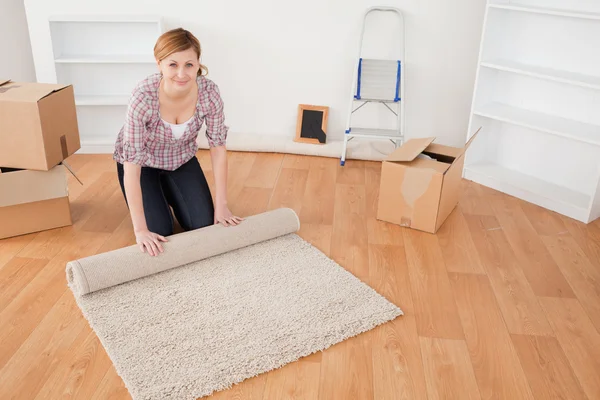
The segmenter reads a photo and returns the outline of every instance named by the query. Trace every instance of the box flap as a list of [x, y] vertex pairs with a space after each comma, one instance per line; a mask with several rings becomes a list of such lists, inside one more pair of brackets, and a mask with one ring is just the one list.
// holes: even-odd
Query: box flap
[[466, 151], [469, 147], [473, 141], [480, 131], [482, 127], [481, 125], [474, 134], [473, 134], [464, 147], [463, 152], [467, 152]]
[[386, 159], [386, 161], [399, 162], [408, 162], [413, 160], [435, 140], [435, 137], [425, 138], [411, 139], [404, 143], [401, 147], [397, 149], [389, 155]]
[[18, 82], [9, 82], [1, 86], [0, 93], [0, 101], [31, 102], [36, 102], [54, 92], [61, 90], [70, 85], [40, 83]]
[[11, 79], [0, 79], [0, 86], [1, 86], [11, 81], [9, 80]]

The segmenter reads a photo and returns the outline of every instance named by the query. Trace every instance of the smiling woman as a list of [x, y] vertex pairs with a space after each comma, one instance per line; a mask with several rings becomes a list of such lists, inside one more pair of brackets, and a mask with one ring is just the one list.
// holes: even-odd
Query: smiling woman
[[[160, 35], [155, 45], [154, 52], [159, 72], [151, 75], [140, 81], [133, 91], [129, 103], [125, 122], [118, 135], [113, 156], [116, 162], [119, 180], [124, 197], [130, 211], [137, 242], [142, 250], [156, 256], [164, 250], [162, 244], [173, 231], [173, 218], [169, 205], [173, 208], [174, 215], [184, 230], [198, 229], [214, 223], [220, 223], [226, 226], [239, 224], [243, 219], [231, 214], [227, 204], [227, 175], [226, 140], [228, 129], [225, 123], [223, 102], [217, 85], [205, 76], [207, 68], [200, 63], [201, 49], [198, 39], [186, 29], [178, 28]], [[214, 204], [207, 181], [196, 157], [198, 133], [204, 122], [212, 160], [216, 193]]]

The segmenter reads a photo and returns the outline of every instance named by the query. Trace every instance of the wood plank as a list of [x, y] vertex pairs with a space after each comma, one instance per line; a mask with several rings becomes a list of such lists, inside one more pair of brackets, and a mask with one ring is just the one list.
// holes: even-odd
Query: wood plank
[[0, 375], [13, 382], [10, 386], [6, 385], [0, 385], [0, 398], [8, 398], [13, 396], [19, 398], [34, 398], [57, 366], [62, 358], [68, 354], [70, 347], [87, 324], [70, 293], [63, 291], [63, 295], [47, 314], [36, 328], [0, 371]]
[[249, 174], [245, 180], [244, 187], [268, 188], [273, 188], [274, 186], [280, 171], [283, 159], [283, 154], [277, 153], [267, 153], [260, 156], [261, 157], [256, 157]]
[[233, 202], [229, 201], [229, 210], [235, 215], [243, 218], [267, 211], [267, 207], [273, 189], [265, 188], [244, 187], [240, 192], [237, 198]]
[[263, 398], [264, 391], [267, 378], [271, 372], [269, 372], [250, 378], [230, 388], [215, 392], [205, 398], [211, 400], [228, 400], [232, 399], [262, 400]]
[[593, 224], [587, 225], [575, 220], [565, 217], [562, 220], [568, 232], [585, 254], [590, 262], [598, 269], [600, 269], [600, 234], [593, 234], [593, 228], [597, 222]]
[[402, 246], [378, 245], [369, 245], [369, 285], [381, 295], [391, 302], [398, 306], [406, 314], [414, 315], [414, 307], [411, 289], [408, 265], [405, 250]]
[[129, 393], [122, 380], [118, 375], [114, 367], [111, 367], [107, 372], [97, 388], [91, 400], [131, 400], [132, 398]]
[[130, 215], [127, 205], [120, 186], [116, 184], [112, 194], [103, 203], [93, 206], [96, 210], [85, 223], [81, 226], [81, 230], [91, 232], [101, 232], [112, 233], [120, 225], [124, 218]]
[[[372, 349], [373, 375], [373, 399], [384, 400], [427, 400], [427, 394], [424, 371], [416, 323], [414, 315], [404, 315], [377, 327], [373, 330]], [[321, 382], [321, 386], [334, 386], [336, 382]], [[330, 397], [319, 397], [324, 400]]]
[[80, 155], [76, 154], [69, 158], [80, 157], [80, 166], [74, 169], [77, 176], [83, 185], [74, 177], [69, 173], [67, 173], [67, 180], [69, 191], [69, 199], [72, 204], [83, 193], [96, 183], [96, 182], [104, 173], [109, 172], [114, 173], [114, 179], [118, 179], [116, 172], [117, 171], [116, 164], [112, 159], [112, 155], [102, 154], [92, 154]]
[[551, 324], [556, 333], [557, 338], [584, 391], [589, 399], [600, 399], [600, 379], [598, 379], [598, 371], [600, 371], [600, 335], [593, 325], [587, 314], [576, 299], [542, 298], [540, 301]]
[[519, 204], [525, 214], [536, 231], [539, 235], [550, 236], [564, 233], [568, 231], [558, 214], [529, 202], [521, 201]]
[[263, 395], [264, 400], [289, 398], [310, 400], [318, 398], [318, 386], [314, 383], [319, 381], [322, 354], [320, 352], [302, 358], [295, 362], [286, 365], [276, 370], [272, 371], [266, 375], [266, 382]]
[[524, 335], [511, 335], [512, 341], [520, 359], [534, 395], [538, 399], [587, 399], [561, 347], [556, 338]]
[[10, 238], [0, 239], [0, 270], [17, 254], [33, 240], [38, 233], [33, 233], [12, 237]]
[[463, 180], [461, 184], [462, 189], [457, 208], [465, 215], [476, 215], [493, 216], [494, 212], [490, 205], [488, 200], [489, 194], [482, 195], [481, 189], [481, 185], [465, 180]]
[[373, 349], [372, 340], [373, 331], [369, 331], [336, 344], [323, 351], [319, 381], [319, 399], [337, 399], [344, 400], [352, 398], [359, 399], [374, 399], [373, 369], [372, 356]]
[[420, 344], [424, 367], [427, 386], [428, 400], [440, 399], [481, 399], [469, 356], [468, 348], [463, 340], [455, 340], [421, 337]]
[[56, 264], [51, 264], [44, 267], [35, 277], [0, 313], [0, 321], [2, 321], [2, 329], [0, 329], [0, 366], [0, 372], [14, 354], [67, 289], [64, 269], [56, 268]]
[[344, 166], [336, 165], [336, 183], [340, 184], [355, 185], [365, 185], [365, 166], [364, 161], [360, 160], [352, 160], [352, 162]]
[[488, 216], [466, 216], [465, 216], [479, 255], [489, 278], [510, 333], [523, 334], [531, 334], [552, 336], [553, 333], [544, 315], [535, 295], [524, 274], [496, 218]]
[[492, 207], [496, 213], [496, 217], [530, 285], [533, 291], [537, 296], [560, 297], [575, 297], [573, 291], [537, 233], [522, 210], [519, 206], [520, 200], [499, 196], [491, 199]]
[[[82, 230], [87, 224], [92, 217], [96, 216], [92, 221], [93, 225], [88, 225], [86, 231], [92, 231], [96, 228], [98, 232], [111, 232], [105, 227], [103, 227], [102, 216], [102, 210], [113, 196], [113, 203], [118, 209], [120, 216], [129, 213], [123, 197], [117, 177], [113, 171], [103, 173], [93, 185], [87, 190], [76, 200], [71, 203], [71, 211], [73, 222], [72, 227], [77, 230]], [[112, 223], [108, 227], [114, 227], [114, 217]], [[119, 216], [120, 220], [116, 222], [118, 223], [123, 219]], [[112, 211], [103, 211], [105, 213]], [[121, 197], [119, 200], [119, 193]]]
[[543, 241], [563, 272], [570, 284], [574, 289], [577, 297], [598, 331], [600, 332], [600, 270], [592, 264], [574, 239], [568, 235], [560, 235], [556, 236], [547, 236], [542, 238]]
[[473, 369], [482, 398], [521, 399], [533, 399], [529, 385], [511, 340], [503, 319], [491, 285], [487, 277], [482, 275], [449, 273], [465, 336], [465, 340], [468, 348]]
[[112, 363], [94, 332], [87, 325], [82, 331], [58, 366], [53, 371], [36, 396], [34, 400], [50, 400], [64, 397], [88, 399], [92, 397], [108, 370], [112, 367]]
[[49, 260], [23, 258], [15, 257], [0, 270], [0, 312], [6, 308], [10, 303], [34, 278], [47, 264]]
[[440, 247], [436, 236], [410, 229], [403, 230], [404, 240], [416, 317], [418, 333], [422, 336], [452, 339], [463, 339], [464, 337], [457, 310]]
[[299, 236], [310, 243], [322, 252], [328, 257], [330, 256], [332, 228], [333, 227], [328, 225], [306, 224], [301, 224], [299, 231], [297, 232]]
[[336, 160], [330, 159], [323, 159], [318, 162], [312, 162], [309, 168], [305, 192], [302, 201], [303, 206], [301, 211], [300, 218], [301, 223], [305, 223], [329, 225], [333, 224], [334, 205], [336, 186], [335, 182], [336, 178], [335, 163]]
[[437, 233], [438, 241], [443, 255], [446, 268], [449, 272], [470, 273], [483, 274], [484, 270], [463, 214], [457, 207], [449, 216]]
[[[235, 202], [244, 188], [248, 176], [252, 170], [252, 169], [258, 155], [254, 153], [232, 152], [228, 152], [228, 157], [227, 198], [230, 206]], [[216, 195], [213, 176], [212, 172], [204, 174], [211, 185], [211, 192], [214, 201]]]
[[292, 208], [299, 216], [301, 213], [303, 196], [305, 191], [308, 174], [308, 171], [288, 168], [282, 168], [267, 208], [271, 210], [278, 208], [285, 207]]
[[67, 289], [65, 267], [68, 261], [88, 256], [96, 253], [110, 234], [81, 232], [76, 235], [65, 235], [62, 239], [69, 238], [58, 248], [56, 256], [17, 294], [14, 299], [0, 314], [0, 319], [3, 323], [0, 332], [0, 368], [2, 368], [8, 360], [36, 328], [36, 327]]
[[285, 154], [284, 157], [282, 167], [287, 168], [299, 169], [308, 171], [310, 167], [311, 162], [315, 161], [316, 157], [303, 155], [291, 154]]
[[372, 217], [367, 217], [368, 237], [368, 244], [394, 245], [403, 246], [404, 241], [402, 231], [404, 228], [398, 225], [375, 219]]
[[[362, 162], [364, 183], [356, 171], [339, 171], [337, 158], [282, 155], [282, 174], [276, 175], [270, 187], [252, 187], [245, 185], [257, 159], [269, 155], [265, 153], [228, 152], [228, 199], [234, 213], [257, 214], [277, 203], [299, 205], [301, 222], [300, 235], [404, 310], [405, 315], [340, 344], [276, 370], [251, 378], [209, 398], [261, 399], [280, 395], [284, 398], [329, 398], [424, 399], [428, 397], [424, 368], [431, 372], [456, 355], [464, 356], [464, 351], [445, 352], [449, 344], [461, 343], [461, 338], [418, 337], [419, 329], [428, 331], [426, 310], [450, 296], [469, 354], [435, 376], [427, 374], [432, 398], [444, 393], [438, 384], [454, 383], [440, 377], [472, 369], [482, 398], [589, 398], [597, 393], [598, 349], [598, 273], [600, 265], [600, 222], [587, 225], [525, 203], [479, 185], [464, 180], [460, 204], [434, 237], [438, 244], [414, 238], [414, 231], [375, 219], [381, 162]], [[116, 205], [118, 184], [115, 165], [109, 156], [80, 155], [72, 164], [84, 179], [84, 187], [69, 176], [75, 224], [69, 227], [0, 240], [0, 369], [0, 377], [12, 376], [6, 390], [31, 398], [61, 398], [131, 399], [94, 334], [87, 325], [76, 335], [70, 330], [81, 315], [65, 316], [57, 326], [44, 322], [58, 307], [57, 298], [68, 295], [63, 266], [68, 260], [135, 244], [129, 213], [120, 220], [108, 210], [111, 228], [102, 224], [100, 210], [112, 199]], [[558, 294], [556, 280], [549, 280], [549, 288], [542, 283], [547, 277], [529, 275], [532, 262], [546, 266], [549, 254], [580, 302], [568, 302], [564, 314], [550, 310], [557, 327], [548, 322], [550, 336], [509, 335], [507, 326], [514, 317], [522, 325], [546, 319], [547, 311], [539, 303], [536, 293]], [[298, 172], [306, 174], [306, 185], [299, 203], [290, 192], [297, 185], [284, 175]], [[206, 149], [197, 153], [208, 180], [212, 183], [212, 161]], [[499, 301], [516, 301], [507, 309], [521, 311], [504, 321]], [[451, 294], [430, 289], [424, 293], [421, 284], [427, 288], [447, 279]], [[493, 229], [474, 236], [467, 221], [475, 215], [478, 229]], [[492, 250], [485, 250], [477, 273], [480, 245], [490, 240]], [[40, 268], [18, 268], [22, 255]], [[271, 172], [256, 168], [257, 186], [270, 186], [269, 179], [263, 182], [258, 175]], [[41, 378], [30, 389], [21, 384], [33, 376]], [[447, 324], [443, 316], [434, 316], [433, 327]], [[60, 326], [67, 330], [64, 336], [51, 333]], [[542, 242], [546, 254], [536, 260]], [[542, 302], [558, 300], [560, 305], [565, 299], [542, 298]], [[415, 247], [426, 255], [415, 256]], [[519, 269], [524, 279], [514, 277]], [[507, 293], [496, 293], [496, 285]], [[427, 352], [421, 354], [422, 341]], [[80, 229], [92, 226], [90, 232]], [[439, 276], [439, 264], [444, 275]]]
[[371, 165], [367, 168], [365, 168], [365, 179], [366, 201], [366, 216], [375, 220], [377, 216], [378, 201], [379, 197], [381, 170], [381, 166], [382, 165], [378, 164], [379, 168], [376, 168], [368, 163], [367, 165]]
[[368, 265], [368, 250], [365, 245], [367, 242], [367, 228], [365, 216], [365, 191], [364, 185], [348, 185], [336, 184], [335, 203], [335, 213], [332, 228], [331, 258], [352, 273], [363, 282], [367, 282], [369, 278]]
[[136, 244], [136, 239], [134, 234], [132, 220], [128, 214], [111, 235], [107, 239], [103, 244], [98, 250], [98, 253], [102, 253], [126, 247], [131, 246]]

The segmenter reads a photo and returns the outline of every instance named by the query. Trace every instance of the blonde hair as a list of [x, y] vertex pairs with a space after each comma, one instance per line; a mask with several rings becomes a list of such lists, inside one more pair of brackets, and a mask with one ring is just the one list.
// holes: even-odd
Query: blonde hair
[[[196, 52], [199, 61], [201, 54], [201, 48], [199, 40], [190, 32], [182, 28], [175, 28], [164, 33], [158, 38], [154, 48], [154, 55], [157, 60], [161, 61], [165, 58], [174, 53], [187, 50], [191, 48]], [[200, 67], [198, 71], [198, 76], [200, 76], [208, 73], [208, 68], [199, 62]]]

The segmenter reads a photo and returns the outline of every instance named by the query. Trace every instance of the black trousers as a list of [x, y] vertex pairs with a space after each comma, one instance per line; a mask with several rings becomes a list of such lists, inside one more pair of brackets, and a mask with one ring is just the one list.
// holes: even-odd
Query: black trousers
[[[177, 220], [183, 229], [187, 231], [204, 227], [214, 223], [214, 206], [209, 186], [196, 156], [195, 156], [176, 170], [171, 171], [142, 166], [140, 179], [144, 212], [148, 229], [151, 232], [166, 236], [173, 234], [174, 226], [173, 215], [169, 206], [171, 206]], [[123, 165], [117, 162], [118, 177], [125, 200], [128, 205], [124, 184], [124, 172]]]

